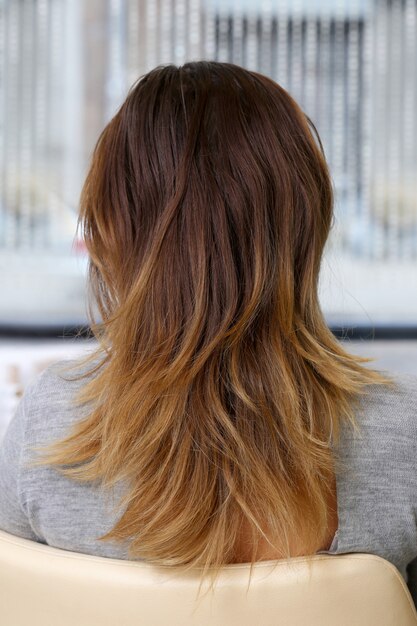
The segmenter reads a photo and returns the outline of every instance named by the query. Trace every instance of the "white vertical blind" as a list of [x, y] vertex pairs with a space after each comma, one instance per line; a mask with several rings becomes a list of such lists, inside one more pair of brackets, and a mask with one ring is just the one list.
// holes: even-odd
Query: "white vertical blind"
[[[328, 158], [336, 192], [336, 221], [323, 270], [322, 303], [330, 320], [360, 320], [370, 323], [417, 323], [417, 122], [417, 0], [88, 0], [0, 0], [0, 279], [4, 288], [12, 267], [28, 256], [41, 259], [46, 276], [51, 258], [72, 259], [71, 246], [74, 233], [78, 195], [94, 139], [123, 100], [130, 85], [144, 72], [162, 63], [182, 63], [203, 58], [237, 63], [272, 76], [295, 97], [318, 128]], [[73, 261], [69, 261], [65, 273], [70, 276]], [[0, 304], [0, 323], [6, 306]]]
[[[403, 156], [400, 174], [400, 188], [404, 190], [403, 194], [406, 199], [405, 204], [403, 227], [406, 234], [401, 247], [403, 259], [409, 262], [416, 258], [417, 252], [416, 222], [415, 205], [413, 201], [417, 196], [417, 177], [416, 172], [417, 150], [417, 82], [415, 78], [417, 74], [417, 13], [415, 0], [406, 0], [404, 12], [404, 30], [403, 39], [404, 49], [403, 54], [406, 61], [406, 74], [404, 78], [402, 125], [400, 131], [401, 143], [403, 147]], [[414, 238], [412, 234], [414, 230]]]

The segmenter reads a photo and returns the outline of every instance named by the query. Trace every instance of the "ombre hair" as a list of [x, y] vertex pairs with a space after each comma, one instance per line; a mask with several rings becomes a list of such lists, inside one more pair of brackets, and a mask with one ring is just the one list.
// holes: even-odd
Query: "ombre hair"
[[355, 426], [358, 402], [371, 385], [390, 384], [389, 378], [363, 364], [369, 360], [347, 353], [326, 325], [318, 299], [318, 278], [323, 250], [333, 219], [332, 185], [320, 141], [311, 121], [283, 88], [267, 77], [231, 64], [204, 61], [156, 68], [138, 81], [99, 138], [81, 196], [80, 222], [90, 258], [89, 282], [100, 321], [90, 320], [99, 348], [86, 362], [85, 381], [77, 401], [89, 409], [66, 438], [51, 445], [41, 462], [54, 465], [65, 475], [79, 481], [97, 481], [108, 489], [123, 480], [126, 486], [117, 523], [101, 540], [128, 541], [130, 558], [142, 558], [157, 564], [215, 569], [234, 561], [242, 528], [246, 528], [253, 563], [261, 540], [290, 557], [290, 537], [299, 532], [308, 546], [319, 545], [329, 523], [328, 497], [335, 466], [334, 449], [343, 422]]

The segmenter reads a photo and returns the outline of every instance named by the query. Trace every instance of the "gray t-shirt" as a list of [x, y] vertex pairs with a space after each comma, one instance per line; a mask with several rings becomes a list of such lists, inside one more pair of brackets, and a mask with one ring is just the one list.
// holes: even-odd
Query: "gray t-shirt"
[[[328, 553], [367, 552], [381, 556], [395, 565], [406, 580], [417, 606], [417, 378], [407, 375], [397, 379], [396, 390], [373, 385], [368, 396], [362, 399], [357, 415], [360, 431], [357, 435], [350, 426], [343, 425], [340, 443], [335, 452], [345, 470], [337, 472], [337, 492], [339, 527]], [[117, 503], [122, 491], [116, 487], [113, 492], [103, 491], [96, 483], [79, 483], [66, 478], [50, 467], [29, 468], [27, 464], [31, 457], [30, 447], [58, 439], [68, 433], [72, 424], [82, 417], [82, 410], [74, 408], [72, 399], [84, 381], [70, 381], [68, 375], [59, 373], [68, 362], [51, 365], [26, 392], [0, 446], [0, 528], [16, 535], [64, 549], [108, 557], [127, 559], [127, 544], [96, 540], [112, 528], [117, 518]]]

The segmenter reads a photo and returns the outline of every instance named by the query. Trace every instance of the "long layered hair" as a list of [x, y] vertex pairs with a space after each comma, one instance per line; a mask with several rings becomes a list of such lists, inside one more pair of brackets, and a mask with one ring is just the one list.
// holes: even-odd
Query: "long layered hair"
[[107, 488], [121, 481], [126, 485], [117, 523], [102, 539], [129, 541], [129, 554], [159, 564], [212, 569], [233, 561], [241, 530], [245, 526], [254, 562], [260, 539], [289, 556], [290, 538], [299, 531], [307, 545], [318, 545], [326, 532], [329, 517], [328, 500], [334, 468], [334, 448], [343, 421], [355, 425], [355, 406], [370, 385], [390, 383], [383, 375], [363, 365], [366, 359], [348, 354], [327, 327], [318, 300], [318, 277], [323, 250], [334, 217], [331, 181], [319, 139], [311, 122], [285, 90], [266, 76], [227, 63], [195, 62], [156, 68], [137, 82], [99, 139], [82, 193], [80, 219], [90, 258], [90, 284], [101, 318], [91, 324], [99, 343], [77, 401], [89, 409], [66, 439], [54, 443], [42, 459], [76, 481], [98, 481]]

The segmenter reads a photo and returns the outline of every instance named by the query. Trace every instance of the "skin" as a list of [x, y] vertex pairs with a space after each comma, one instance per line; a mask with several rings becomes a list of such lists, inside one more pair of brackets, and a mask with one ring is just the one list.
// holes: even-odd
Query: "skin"
[[[308, 545], [299, 535], [290, 538], [290, 556], [293, 557], [310, 555], [322, 550], [329, 549], [338, 527], [336, 480], [334, 477], [332, 487], [332, 491], [328, 501], [329, 519], [325, 540], [314, 545]], [[251, 561], [251, 554], [248, 527], [243, 527], [239, 540], [236, 546], [235, 555], [233, 559], [233, 563], [246, 563]], [[255, 561], [276, 560], [286, 558], [282, 550], [273, 549], [264, 539], [261, 539]], [[279, 541], [275, 542], [279, 545]]]

